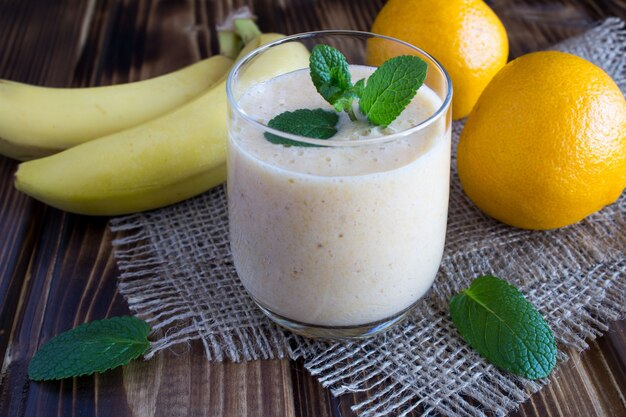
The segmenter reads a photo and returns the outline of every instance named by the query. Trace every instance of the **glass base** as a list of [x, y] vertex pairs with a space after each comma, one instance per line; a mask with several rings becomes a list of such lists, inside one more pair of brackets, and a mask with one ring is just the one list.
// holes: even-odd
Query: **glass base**
[[417, 303], [413, 304], [406, 309], [391, 317], [378, 321], [360, 325], [350, 326], [329, 326], [317, 325], [299, 322], [288, 319], [273, 312], [262, 305], [253, 299], [262, 312], [273, 321], [282, 327], [299, 335], [310, 338], [335, 339], [362, 339], [374, 336], [385, 331], [404, 320], [410, 311]]

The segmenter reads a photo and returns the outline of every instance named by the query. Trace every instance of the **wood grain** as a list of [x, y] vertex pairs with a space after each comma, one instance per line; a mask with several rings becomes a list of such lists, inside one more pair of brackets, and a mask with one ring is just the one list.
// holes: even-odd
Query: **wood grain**
[[239, 364], [227, 363], [210, 363], [204, 359], [202, 347], [198, 343], [190, 346], [179, 348], [177, 352], [168, 352], [159, 355], [151, 362], [136, 361], [123, 369], [123, 382], [127, 403], [134, 415], [139, 415], [148, 417], [166, 415], [172, 416], [205, 415], [219, 417], [255, 415], [292, 417], [296, 415], [293, 405], [292, 383], [288, 361], [257, 361]]
[[[277, 416], [320, 417], [355, 416], [349, 407], [367, 394], [332, 397], [304, 368], [302, 362], [265, 361], [237, 364], [207, 362], [197, 342], [160, 354], [149, 362], [137, 361], [126, 367], [99, 375], [45, 383], [30, 383], [26, 377], [28, 362], [39, 345], [59, 333], [85, 321], [130, 313], [116, 289], [117, 272], [110, 248], [113, 237], [106, 227], [107, 219], [71, 215], [45, 206], [15, 191], [12, 185], [16, 162], [0, 156], [0, 326], [0, 416]], [[115, 84], [152, 77], [186, 65], [217, 52], [214, 23], [222, 19], [228, 11], [247, 4], [255, 9], [263, 30], [289, 34], [310, 30], [337, 28], [367, 30], [385, 0], [182, 0], [82, 0], [0, 0], [0, 78], [56, 87], [74, 87]], [[573, 359], [558, 370], [554, 381], [514, 412], [513, 416], [626, 416], [626, 322], [613, 323], [606, 335], [593, 343], [585, 353], [569, 352]], [[542, 48], [583, 31], [605, 16], [616, 15], [626, 19], [626, 2], [617, 0], [494, 0], [489, 2], [504, 23], [510, 37], [511, 57]]]

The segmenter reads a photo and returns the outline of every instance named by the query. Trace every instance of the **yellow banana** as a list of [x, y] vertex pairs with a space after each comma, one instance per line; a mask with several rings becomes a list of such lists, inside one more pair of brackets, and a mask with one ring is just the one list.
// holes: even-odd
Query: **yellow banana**
[[[225, 84], [224, 80], [198, 98], [174, 111], [136, 127], [82, 144], [52, 156], [20, 164], [16, 176], [15, 186], [20, 190], [50, 205], [71, 212], [94, 215], [115, 215], [152, 209], [171, 204], [201, 193], [225, 181], [226, 176], [227, 110]], [[308, 66], [309, 52], [302, 44], [290, 43], [276, 48], [251, 65], [248, 73], [267, 78], [289, 71]], [[240, 55], [255, 47], [282, 37], [276, 34], [264, 34], [252, 41], [250, 46]]]
[[48, 88], [0, 80], [0, 153], [22, 161], [52, 154], [87, 141], [132, 127], [164, 114], [198, 96], [219, 81], [229, 70], [233, 61], [220, 54], [171, 73], [147, 80], [117, 85], [87, 88]]

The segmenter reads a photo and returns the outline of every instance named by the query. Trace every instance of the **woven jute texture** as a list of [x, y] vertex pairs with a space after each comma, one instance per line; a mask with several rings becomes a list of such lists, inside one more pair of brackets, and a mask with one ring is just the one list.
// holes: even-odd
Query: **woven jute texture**
[[[504, 277], [522, 290], [548, 321], [558, 342], [560, 363], [567, 359], [563, 348], [586, 349], [588, 341], [607, 331], [607, 323], [625, 316], [626, 310], [626, 194], [617, 202], [573, 226], [546, 232], [520, 230], [499, 223], [482, 214], [462, 193], [453, 157], [449, 220], [445, 253], [434, 287], [405, 322], [380, 336], [362, 341], [345, 343], [314, 341], [295, 336], [276, 327], [256, 308], [237, 279], [229, 250], [227, 208], [224, 189], [220, 188], [183, 203], [156, 211], [114, 219], [109, 227], [121, 237], [113, 242], [120, 271], [119, 289], [137, 316], [147, 320], [160, 336], [146, 357], [177, 344], [200, 340], [209, 359], [238, 361], [287, 357], [304, 359], [306, 368], [336, 395], [348, 392], [368, 391], [368, 399], [353, 406], [359, 416], [400, 416], [419, 408], [424, 415], [481, 416], [490, 411], [496, 415], [505, 415], [549, 381], [530, 382], [500, 371], [487, 363], [464, 343], [452, 325], [447, 308], [450, 295], [469, 285], [472, 278], [489, 273]], [[626, 32], [622, 21], [612, 18], [584, 34], [555, 47], [585, 57], [605, 69], [625, 92], [626, 84]], [[462, 127], [461, 122], [453, 125], [454, 148]]]

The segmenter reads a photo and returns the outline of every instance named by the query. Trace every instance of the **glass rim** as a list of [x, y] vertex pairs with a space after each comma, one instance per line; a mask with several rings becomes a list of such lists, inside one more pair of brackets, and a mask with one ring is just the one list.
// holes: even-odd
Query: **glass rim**
[[[233, 111], [242, 117], [253, 126], [265, 132], [298, 142], [327, 147], [339, 147], [373, 145], [393, 141], [411, 135], [428, 127], [445, 114], [451, 104], [453, 86], [449, 75], [443, 66], [431, 55], [422, 49], [407, 42], [395, 38], [366, 31], [346, 30], [319, 30], [300, 33], [286, 36], [258, 47], [247, 54], [235, 63], [228, 75], [226, 82], [226, 90], [227, 100], [230, 104]], [[251, 60], [271, 48], [300, 39], [309, 39], [321, 36], [354, 36], [383, 39], [398, 43], [420, 53], [432, 62], [444, 76], [446, 90], [446, 94], [441, 104], [433, 114], [416, 125], [406, 129], [387, 135], [371, 138], [367, 138], [345, 141], [347, 140], [317, 139], [288, 133], [270, 127], [260, 122], [244, 111], [234, 97], [232, 84], [234, 84], [236, 75], [242, 67]]]

